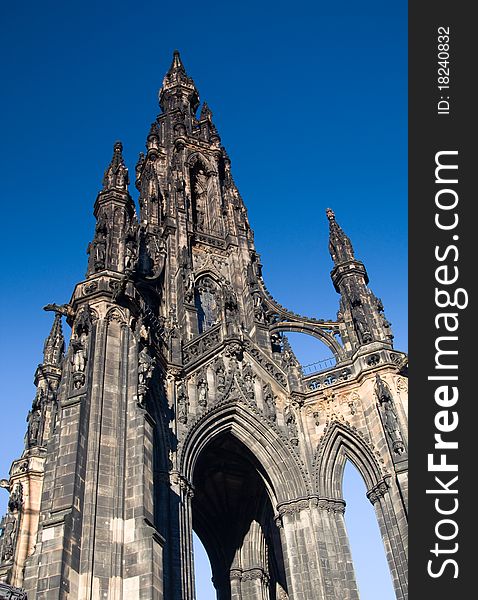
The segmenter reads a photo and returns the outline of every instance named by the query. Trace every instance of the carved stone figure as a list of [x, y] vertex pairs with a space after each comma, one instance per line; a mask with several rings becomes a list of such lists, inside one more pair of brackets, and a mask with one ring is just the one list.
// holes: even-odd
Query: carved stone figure
[[28, 431], [27, 435], [28, 447], [32, 447], [38, 445], [39, 441], [39, 436], [41, 421], [41, 414], [39, 410], [33, 410], [35, 411], [30, 411], [28, 421]]
[[271, 387], [269, 383], [266, 383], [263, 388], [264, 412], [265, 416], [272, 421], [276, 421], [277, 417], [276, 413], [276, 409], [275, 398]]
[[198, 173], [197, 173], [195, 182], [194, 189], [196, 196], [197, 201], [204, 201], [207, 196], [208, 188], [208, 178], [202, 169], [199, 169]]
[[372, 342], [372, 336], [370, 331], [362, 309], [358, 307], [353, 313], [353, 321], [356, 332], [360, 342], [364, 344]]
[[23, 503], [23, 487], [21, 482], [14, 483], [14, 485], [9, 498], [8, 507], [11, 512], [20, 511], [22, 507]]
[[198, 377], [197, 385], [198, 393], [198, 405], [204, 408], [207, 406], [208, 400], [208, 385], [207, 378], [205, 373], [200, 373]]
[[181, 382], [178, 387], [177, 396], [177, 418], [180, 423], [186, 424], [188, 420], [189, 401], [185, 385]]
[[250, 365], [248, 363], [243, 370], [243, 375], [244, 387], [247, 395], [249, 399], [254, 400], [255, 396], [254, 379], [254, 374]]
[[136, 245], [135, 240], [130, 237], [127, 237], [125, 245], [125, 250], [124, 265], [125, 271], [131, 271], [133, 270], [136, 258]]
[[138, 384], [137, 401], [139, 406], [144, 407], [145, 396], [147, 392], [149, 383], [152, 377], [155, 365], [155, 359], [151, 357], [146, 346], [144, 346], [138, 354]]
[[73, 371], [74, 373], [79, 372], [83, 373], [85, 370], [87, 357], [86, 342], [87, 337], [85, 332], [83, 332], [78, 339], [72, 339], [71, 344], [74, 352], [72, 359]]
[[379, 374], [376, 374], [374, 390], [377, 398], [380, 404], [392, 401], [393, 399], [391, 391], [387, 383], [381, 378]]
[[294, 414], [290, 405], [286, 405], [284, 409], [284, 419], [288, 434], [290, 440], [292, 444], [297, 445], [298, 443], [298, 430], [297, 425], [296, 418]]
[[199, 281], [196, 290], [196, 307], [198, 311], [199, 328], [200, 334], [211, 327], [217, 322], [218, 315], [217, 298], [216, 300], [217, 287], [211, 278], [206, 276]]
[[2, 519], [0, 523], [0, 529], [2, 529], [2, 534], [0, 538], [0, 545], [1, 551], [0, 558], [0, 562], [9, 561], [13, 558], [17, 524], [16, 519], [11, 513], [7, 513]]
[[391, 402], [388, 401], [383, 404], [384, 412], [384, 424], [385, 430], [392, 443], [393, 451], [399, 455], [404, 453], [405, 449], [399, 426], [397, 417], [394, 410]]
[[225, 313], [226, 327], [228, 335], [232, 335], [237, 332], [238, 318], [238, 306], [237, 297], [229, 282], [226, 282], [224, 290], [224, 303]]
[[226, 372], [225, 368], [224, 363], [222, 359], [218, 359], [215, 364], [216, 380], [216, 386], [219, 393], [223, 392], [225, 388], [226, 378]]

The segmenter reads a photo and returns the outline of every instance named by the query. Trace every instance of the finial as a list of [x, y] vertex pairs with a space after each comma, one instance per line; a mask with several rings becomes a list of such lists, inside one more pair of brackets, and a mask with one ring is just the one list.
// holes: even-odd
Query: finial
[[335, 215], [334, 211], [330, 208], [327, 208], [326, 211], [326, 215], [329, 220], [330, 221], [335, 220]]

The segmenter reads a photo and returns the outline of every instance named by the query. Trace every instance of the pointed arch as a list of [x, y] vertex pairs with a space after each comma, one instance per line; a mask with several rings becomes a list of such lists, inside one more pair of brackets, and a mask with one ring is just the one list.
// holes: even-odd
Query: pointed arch
[[180, 471], [188, 481], [192, 481], [195, 466], [202, 451], [213, 439], [222, 434], [229, 433], [251, 452], [256, 458], [261, 468], [261, 472], [273, 506], [293, 498], [303, 497], [311, 494], [311, 486], [304, 466], [292, 446], [276, 427], [272, 427], [259, 410], [254, 414], [251, 406], [244, 406], [235, 402], [222, 402], [205, 413], [193, 426], [187, 435], [181, 450], [180, 461]]
[[208, 170], [212, 169], [212, 166], [209, 160], [202, 153], [198, 152], [194, 152], [190, 154], [187, 160], [187, 165], [190, 169], [195, 167], [199, 162], [202, 166]]
[[335, 357], [337, 363], [338, 363], [345, 359], [344, 349], [331, 333], [328, 332], [324, 329], [314, 324], [303, 321], [280, 321], [273, 324], [270, 328], [271, 333], [288, 332], [304, 333], [315, 337], [328, 347]]
[[347, 459], [351, 461], [361, 474], [368, 490], [370, 490], [383, 481], [384, 474], [373, 449], [356, 430], [342, 422], [334, 421], [327, 428], [320, 444], [314, 461], [315, 469], [315, 481], [319, 497], [343, 499], [342, 489], [343, 473]]

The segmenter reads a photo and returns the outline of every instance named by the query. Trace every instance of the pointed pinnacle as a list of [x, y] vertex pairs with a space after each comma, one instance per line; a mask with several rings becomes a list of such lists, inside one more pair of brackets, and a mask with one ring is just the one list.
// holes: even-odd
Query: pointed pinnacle
[[207, 119], [211, 120], [212, 116], [212, 112], [207, 103], [208, 102], [204, 102], [202, 107], [201, 110], [200, 116], [200, 120]]
[[329, 228], [330, 232], [329, 239], [329, 250], [332, 258], [335, 264], [339, 264], [350, 260], [354, 260], [354, 251], [350, 240], [335, 219], [335, 213], [331, 208], [326, 209], [326, 214], [329, 221]]
[[169, 71], [170, 72], [174, 70], [180, 70], [184, 72], [185, 72], [184, 66], [181, 59], [180, 54], [178, 50], [174, 50], [173, 54], [173, 58]]
[[50, 332], [45, 341], [43, 353], [44, 355], [44, 364], [52, 364], [59, 365], [64, 352], [64, 338], [62, 328], [62, 320], [61, 322], [62, 314], [59, 312], [55, 312], [55, 318]]
[[129, 182], [128, 173], [128, 169], [126, 168], [122, 154], [123, 146], [121, 141], [116, 141], [114, 145], [114, 150], [112, 159], [104, 174], [103, 181], [103, 187], [105, 190], [113, 188], [118, 188], [126, 191]]

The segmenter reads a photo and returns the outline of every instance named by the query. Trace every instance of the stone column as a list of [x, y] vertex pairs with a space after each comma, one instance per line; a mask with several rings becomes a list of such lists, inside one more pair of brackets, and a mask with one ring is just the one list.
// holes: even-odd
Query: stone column
[[367, 496], [373, 505], [382, 536], [396, 594], [397, 600], [408, 600], [408, 564], [407, 555], [408, 551], [406, 518], [398, 489], [390, 484], [390, 478], [386, 478], [367, 492]]
[[341, 499], [312, 498], [311, 503], [317, 541], [324, 575], [323, 579], [325, 583], [324, 596], [328, 600], [333, 598], [337, 600], [359, 600], [358, 590], [353, 567], [353, 563], [344, 520], [345, 502]]
[[315, 527], [310, 508], [310, 503], [308, 499], [301, 499], [278, 504], [278, 510], [280, 517], [280, 528], [289, 598], [291, 600], [307, 600], [311, 598], [315, 600], [331, 600], [324, 592], [325, 588], [325, 583], [322, 571], [322, 560], [325, 556], [321, 557], [315, 536]]
[[172, 531], [171, 539], [175, 545], [172, 569], [173, 581], [170, 583], [172, 588], [169, 593], [174, 600], [195, 600], [194, 558], [193, 554], [192, 523], [192, 510], [191, 503], [194, 492], [192, 484], [176, 471], [171, 477], [172, 483], [171, 490], [177, 501], [170, 509], [178, 512], [178, 531]]

